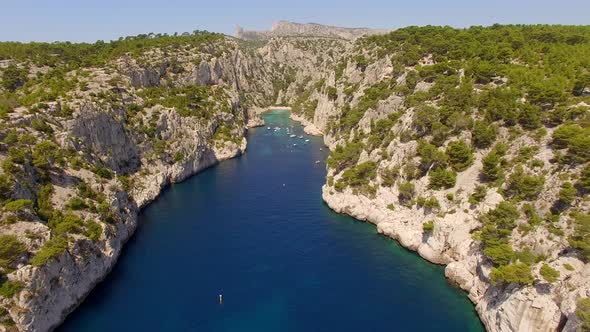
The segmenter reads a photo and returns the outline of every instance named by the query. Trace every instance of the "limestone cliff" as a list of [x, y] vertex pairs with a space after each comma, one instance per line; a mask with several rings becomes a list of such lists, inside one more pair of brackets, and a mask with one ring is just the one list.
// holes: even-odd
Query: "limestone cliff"
[[[556, 125], [532, 131], [526, 117], [510, 127], [499, 120], [483, 118], [474, 103], [453, 115], [464, 93], [478, 99], [511, 84], [511, 79], [499, 75], [486, 79], [469, 64], [418, 51], [407, 44], [420, 39], [407, 32], [376, 39], [358, 37], [375, 31], [278, 22], [271, 32], [251, 33], [240, 30], [242, 40], [218, 36], [201, 44], [170, 42], [164, 35], [162, 45], [139, 48], [141, 52], [117, 53], [105, 63], [51, 73], [55, 65], [13, 60], [2, 62], [2, 70], [25, 71], [30, 83], [23, 86], [15, 79], [16, 94], [22, 101], [3, 116], [6, 124], [0, 127], [0, 160], [3, 165], [0, 201], [4, 202], [0, 235], [15, 235], [24, 249], [1, 269], [11, 290], [1, 295], [4, 327], [25, 331], [48, 331], [57, 325], [111, 269], [124, 244], [137, 226], [137, 211], [156, 197], [166, 185], [180, 181], [204, 168], [246, 151], [245, 128], [262, 124], [258, 114], [268, 105], [291, 106], [293, 119], [302, 122], [309, 134], [322, 135], [332, 152], [327, 182], [323, 189], [323, 198], [332, 209], [374, 223], [379, 231], [432, 262], [446, 265], [445, 276], [467, 292], [488, 331], [575, 331], [581, 324], [575, 313], [579, 298], [590, 296], [590, 266], [568, 240], [576, 231], [573, 226], [576, 216], [589, 213], [584, 190], [565, 205], [556, 203], [566, 182], [581, 178], [585, 171], [580, 164], [563, 165], [554, 162], [569, 152], [552, 143]], [[518, 209], [507, 244], [511, 262], [526, 262], [531, 280], [514, 282], [494, 281], [500, 266], [485, 253], [482, 239], [486, 222], [502, 202], [513, 202]], [[540, 103], [531, 109], [559, 114], [567, 107], [567, 115], [582, 123], [590, 102], [582, 95], [557, 106]], [[502, 151], [502, 181], [488, 182], [481, 174], [490, 154]], [[512, 191], [516, 177], [534, 183], [542, 174], [545, 178], [534, 194], [519, 200]], [[494, 128], [493, 142], [483, 147], [464, 149], [476, 145], [475, 122]], [[471, 153], [463, 165], [451, 164], [446, 153], [455, 144]], [[53, 85], [52, 76], [60, 75], [68, 84], [46, 97], [46, 87]], [[517, 73], [531, 70], [518, 59], [504, 59], [505, 66], [519, 66]], [[433, 173], [447, 175], [440, 187], [432, 187]], [[444, 125], [428, 118], [449, 109]], [[512, 98], [519, 108], [535, 93]], [[441, 173], [449, 164], [458, 171]], [[516, 50], [523, 45], [517, 38], [512, 43]], [[42, 96], [44, 100], [31, 102], [26, 98]], [[564, 44], [576, 45], [575, 35]], [[444, 45], [436, 45], [434, 51], [446, 50]], [[142, 46], [154, 38], [147, 35]], [[176, 38], [191, 41], [189, 35]]]
[[304, 24], [284, 21], [279, 21], [272, 24], [271, 30], [267, 31], [248, 31], [238, 26], [236, 29], [235, 37], [245, 40], [263, 40], [275, 37], [312, 37], [335, 38], [350, 40], [369, 35], [387, 33], [389, 30], [381, 29], [357, 28], [350, 28], [329, 26], [313, 23]]

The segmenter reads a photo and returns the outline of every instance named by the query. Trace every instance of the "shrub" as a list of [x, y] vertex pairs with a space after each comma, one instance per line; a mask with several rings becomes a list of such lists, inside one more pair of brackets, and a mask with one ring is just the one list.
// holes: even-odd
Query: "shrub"
[[334, 101], [335, 100], [336, 100], [338, 96], [338, 92], [336, 88], [332, 86], [328, 86], [326, 90], [326, 93], [329, 99]]
[[506, 243], [502, 243], [497, 245], [488, 247], [484, 249], [484, 255], [490, 259], [494, 264], [502, 266], [503, 265], [507, 265], [511, 262], [515, 255], [514, 251], [510, 245]]
[[[499, 203], [495, 209], [489, 211], [480, 218], [483, 225], [483, 228], [481, 234], [481, 239], [484, 249], [484, 254], [486, 249], [508, 244], [513, 230], [516, 226], [516, 221], [519, 216], [519, 213], [515, 205], [504, 201]], [[491, 251], [492, 254], [496, 254], [503, 248], [500, 248], [495, 251]], [[494, 260], [493, 256], [488, 258]]]
[[419, 197], [418, 197], [416, 202], [418, 207], [422, 207], [427, 210], [436, 210], [440, 209], [440, 204], [438, 200], [434, 197], [431, 197], [427, 199], [421, 196]]
[[96, 166], [92, 171], [100, 177], [109, 180], [113, 178], [113, 172], [107, 168], [102, 166]]
[[567, 263], [566, 262], [563, 266], [566, 270], [570, 271], [574, 271], [576, 269], [573, 266]]
[[31, 258], [30, 263], [34, 266], [42, 266], [48, 263], [52, 259], [58, 256], [64, 252], [68, 247], [67, 241], [64, 237], [60, 236], [56, 236], [45, 242], [36, 254]]
[[32, 157], [32, 161], [34, 166], [41, 169], [47, 169], [51, 167], [59, 158], [59, 150], [57, 146], [53, 142], [47, 141], [43, 141], [33, 147]]
[[502, 177], [503, 171], [500, 165], [503, 159], [494, 151], [492, 151], [482, 159], [483, 168], [482, 169], [482, 174], [483, 178], [487, 181], [495, 181]]
[[349, 186], [356, 187], [367, 184], [376, 177], [377, 164], [373, 161], [369, 161], [357, 165], [351, 168], [346, 170], [341, 177], [340, 181], [344, 181], [345, 184]]
[[473, 128], [472, 133], [472, 137], [474, 145], [478, 148], [486, 148], [490, 146], [496, 140], [497, 130], [496, 126], [493, 125], [486, 121], [476, 121]]
[[564, 205], [568, 206], [572, 204], [576, 196], [577, 192], [572, 183], [570, 182], [564, 182], [559, 193], [559, 202]]
[[395, 167], [386, 168], [381, 171], [381, 184], [386, 187], [392, 187], [399, 176], [400, 168], [399, 166], [393, 166]]
[[12, 212], [14, 213], [18, 213], [31, 208], [33, 204], [31, 200], [27, 199], [20, 199], [18, 200], [11, 201], [7, 203], [6, 203], [4, 207], [6, 211]]
[[445, 167], [447, 160], [447, 156], [435, 146], [423, 140], [419, 140], [418, 145], [417, 152], [421, 159], [420, 167], [424, 173], [432, 168], [438, 168]]
[[2, 73], [2, 78], [0, 81], [3, 88], [9, 91], [13, 91], [22, 86], [26, 82], [27, 76], [27, 70], [21, 69], [13, 65], [9, 65]]
[[87, 221], [86, 224], [86, 230], [84, 234], [85, 235], [90, 239], [94, 241], [98, 240], [102, 234], [103, 230], [101, 226], [97, 222], [91, 221]]
[[493, 284], [501, 283], [514, 283], [524, 285], [529, 285], [533, 283], [534, 279], [531, 273], [531, 270], [529, 265], [522, 263], [518, 263], [514, 264], [501, 266], [497, 268], [492, 268], [490, 275]]
[[37, 194], [36, 205], [36, 211], [41, 219], [47, 221], [51, 216], [53, 212], [53, 205], [51, 199], [53, 192], [53, 186], [50, 182], [42, 187]]
[[461, 172], [467, 169], [473, 162], [473, 154], [470, 147], [463, 141], [455, 141], [450, 143], [445, 152], [449, 158], [449, 162], [452, 168], [458, 172]]
[[559, 271], [556, 270], [551, 267], [547, 264], [543, 264], [541, 268], [540, 269], [540, 273], [541, 275], [547, 282], [552, 283], [556, 281], [559, 277], [560, 275]]
[[525, 215], [526, 215], [528, 222], [531, 226], [534, 226], [539, 225], [542, 221], [542, 219], [538, 214], [536, 210], [533, 206], [533, 205], [529, 203], [525, 203], [524, 205], [523, 203], [522, 210]]
[[36, 130], [47, 134], [51, 134], [54, 132], [53, 131], [52, 127], [48, 125], [45, 121], [41, 119], [36, 118], [31, 121], [31, 127]]
[[0, 295], [5, 298], [9, 299], [13, 297], [16, 294], [23, 288], [23, 284], [17, 281], [15, 281], [5, 280], [0, 287]]
[[590, 298], [584, 298], [579, 301], [577, 306], [576, 313], [582, 324], [582, 331], [590, 331]]
[[412, 200], [415, 194], [415, 187], [413, 183], [409, 182], [403, 182], [405, 183], [398, 184], [398, 190], [399, 192], [398, 197], [401, 204], [406, 205]]
[[9, 269], [12, 264], [23, 254], [26, 252], [25, 246], [20, 242], [16, 236], [12, 235], [0, 235], [0, 267], [5, 269]]
[[429, 233], [433, 231], [434, 229], [434, 221], [430, 220], [432, 221], [425, 222], [423, 225], [423, 229], [424, 233]]
[[344, 169], [352, 166], [356, 164], [363, 149], [362, 143], [358, 142], [348, 143], [345, 147], [338, 145], [330, 154], [330, 156], [327, 161], [328, 166], [333, 169], [338, 173]]
[[586, 260], [590, 260], [590, 215], [586, 214], [577, 214], [574, 218], [575, 231], [569, 239], [569, 242], [572, 247], [579, 249]]
[[590, 192], [590, 165], [589, 163], [582, 171], [579, 180], [577, 184], [583, 192]]
[[443, 188], [447, 189], [455, 186], [456, 180], [456, 173], [450, 170], [440, 168], [430, 171], [429, 176], [429, 187], [436, 190], [439, 190]]
[[486, 197], [487, 193], [487, 189], [486, 187], [481, 185], [477, 185], [475, 188], [474, 192], [470, 195], [469, 199], [469, 203], [473, 205], [477, 205], [479, 203]]
[[590, 127], [583, 128], [576, 124], [571, 125], [563, 125], [561, 126], [553, 132], [553, 144], [559, 148], [568, 148], [568, 156], [570, 161], [576, 163], [582, 163], [590, 161]]
[[541, 117], [542, 111], [540, 107], [535, 105], [527, 104], [523, 104], [520, 108], [519, 118], [519, 122], [522, 127], [528, 129], [538, 129], [541, 125]]
[[525, 174], [522, 168], [518, 167], [515, 172], [511, 175], [506, 193], [511, 197], [518, 199], [529, 200], [535, 200], [541, 192], [544, 186], [545, 180], [543, 176], [537, 176]]
[[73, 210], [82, 210], [87, 208], [88, 206], [83, 199], [82, 199], [78, 197], [72, 197], [67, 205], [67, 207]]
[[9, 198], [9, 194], [12, 188], [14, 183], [12, 179], [12, 178], [5, 174], [0, 174], [0, 201], [4, 200]]
[[64, 215], [57, 211], [48, 223], [48, 226], [52, 229], [54, 234], [63, 235], [70, 233], [75, 233], [79, 234], [83, 233], [84, 229], [84, 220], [78, 216], [70, 212], [69, 212]]

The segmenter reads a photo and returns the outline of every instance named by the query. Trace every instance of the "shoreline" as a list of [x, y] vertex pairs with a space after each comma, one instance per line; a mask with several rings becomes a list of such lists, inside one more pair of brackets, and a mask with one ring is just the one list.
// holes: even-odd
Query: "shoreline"
[[[154, 183], [151, 185], [157, 185], [159, 188], [156, 194], [148, 197], [133, 198], [136, 208], [131, 216], [131, 220], [124, 223], [121, 227], [125, 227], [126, 223], [130, 221], [130, 227], [126, 229], [126, 234], [120, 238], [117, 250], [113, 250], [113, 255], [103, 260], [104, 265], [107, 268], [96, 278], [90, 280], [81, 296], [72, 304], [64, 308], [60, 316], [54, 323], [47, 326], [47, 331], [54, 331], [60, 327], [71, 313], [75, 311], [85, 300], [97, 286], [105, 280], [115, 267], [127, 243], [136, 233], [140, 226], [138, 218], [141, 212], [157, 199], [171, 186], [184, 181], [192, 177], [197, 175], [203, 171], [219, 164], [224, 161], [238, 157], [242, 155], [246, 152], [247, 144], [247, 132], [243, 133], [241, 146], [233, 146], [234, 149], [230, 151], [214, 151], [214, 158], [202, 160], [204, 162], [191, 170], [188, 164], [182, 167], [185, 172], [166, 178], [163, 183], [158, 184]], [[53, 264], [60, 263], [61, 259], [53, 261]]]
[[[477, 313], [477, 317], [484, 328], [485, 331], [490, 331], [485, 324], [482, 316], [478, 310], [478, 303], [470, 296], [469, 292], [462, 288], [459, 282], [452, 279], [447, 275], [446, 268], [450, 263], [440, 262], [429, 258], [421, 254], [420, 251], [412, 247], [400, 239], [394, 237], [392, 233], [386, 232], [379, 227], [379, 223], [368, 216], [363, 217], [352, 212], [346, 211], [344, 209], [338, 208], [334, 202], [328, 198], [326, 190], [327, 176], [324, 183], [322, 186], [322, 200], [332, 211], [349, 216], [360, 222], [368, 223], [374, 226], [378, 234], [385, 237], [390, 240], [394, 241], [407, 251], [412, 253], [429, 263], [439, 266], [445, 267], [444, 276], [450, 286], [458, 289], [462, 291], [473, 305], [473, 311]], [[290, 113], [290, 118], [304, 126], [304, 130], [309, 126], [313, 126], [315, 129], [315, 125], [304, 118], [300, 116]], [[325, 140], [325, 135], [318, 130], [319, 134], [316, 136], [321, 136]], [[332, 150], [328, 145], [324, 144], [331, 152]]]

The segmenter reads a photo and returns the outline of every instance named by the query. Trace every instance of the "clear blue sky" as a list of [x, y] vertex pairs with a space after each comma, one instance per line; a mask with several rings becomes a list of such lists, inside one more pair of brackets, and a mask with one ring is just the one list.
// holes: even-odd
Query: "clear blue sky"
[[233, 34], [236, 23], [248, 29], [268, 29], [274, 20], [287, 20], [305, 23], [310, 22], [353, 27], [396, 28], [411, 25], [448, 25], [460, 27], [498, 23], [590, 24], [590, 0], [403, 0], [331, 0], [327, 1], [311, 0], [160, 0], [104, 0], [98, 1], [76, 0], [0, 0], [0, 40], [37, 41], [52, 41], [59, 40], [82, 41], [109, 40], [128, 35], [152, 32], [183, 32], [198, 29]]

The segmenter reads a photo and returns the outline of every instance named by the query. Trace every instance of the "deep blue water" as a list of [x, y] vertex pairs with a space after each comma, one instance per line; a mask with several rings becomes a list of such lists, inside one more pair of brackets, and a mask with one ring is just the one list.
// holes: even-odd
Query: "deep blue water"
[[[127, 245], [114, 270], [67, 319], [59, 331], [369, 331], [483, 331], [471, 304], [463, 293], [445, 281], [442, 267], [430, 264], [392, 241], [377, 234], [374, 226], [334, 213], [321, 200], [321, 187], [324, 182], [326, 149], [318, 137], [289, 138], [284, 127], [291, 126], [298, 136], [303, 134], [301, 127], [290, 120], [286, 111], [275, 111], [264, 116], [271, 127], [280, 126], [282, 130], [276, 131], [261, 127], [250, 131], [248, 151], [244, 156], [224, 162], [182, 183], [172, 186], [141, 213], [139, 229]], [[219, 303], [218, 296], [222, 291], [223, 303]]]

